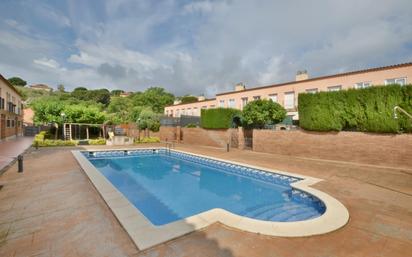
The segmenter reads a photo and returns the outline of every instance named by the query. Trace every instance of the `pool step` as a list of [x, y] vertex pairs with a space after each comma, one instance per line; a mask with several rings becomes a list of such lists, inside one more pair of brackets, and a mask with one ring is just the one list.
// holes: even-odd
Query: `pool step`
[[242, 215], [253, 218], [262, 220], [279, 221], [293, 221], [304, 220], [319, 216], [319, 214], [314, 207], [301, 205], [296, 203], [290, 202], [285, 203], [279, 203], [267, 205], [262, 204], [256, 208], [248, 208]]

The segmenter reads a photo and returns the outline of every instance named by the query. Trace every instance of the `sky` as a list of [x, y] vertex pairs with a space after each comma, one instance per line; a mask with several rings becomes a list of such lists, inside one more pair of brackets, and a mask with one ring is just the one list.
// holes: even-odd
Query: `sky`
[[31, 84], [44, 83], [54, 87], [62, 83], [68, 91], [80, 86], [91, 88], [121, 89], [127, 91], [141, 91], [151, 86], [161, 86], [178, 96], [187, 94], [212, 96], [216, 93], [231, 91], [236, 83], [243, 82], [249, 88], [294, 80], [297, 70], [307, 70], [310, 77], [320, 76], [361, 69], [408, 62], [412, 61], [412, 0], [292, 0], [288, 1], [278, 0], [202, 0], [198, 1], [180, 0], [54, 0], [0, 0], [0, 72], [4, 77], [20, 76]]

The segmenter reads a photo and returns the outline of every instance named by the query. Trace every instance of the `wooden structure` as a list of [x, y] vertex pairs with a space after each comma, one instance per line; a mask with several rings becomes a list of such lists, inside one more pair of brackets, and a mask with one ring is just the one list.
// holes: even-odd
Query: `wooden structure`
[[64, 123], [63, 126], [63, 136], [65, 140], [71, 140], [75, 139], [80, 140], [81, 138], [81, 128], [85, 126], [86, 126], [86, 138], [88, 141], [89, 137], [89, 128], [92, 127], [101, 127], [100, 134], [101, 137], [105, 137], [105, 125], [103, 124], [97, 124], [77, 123]]

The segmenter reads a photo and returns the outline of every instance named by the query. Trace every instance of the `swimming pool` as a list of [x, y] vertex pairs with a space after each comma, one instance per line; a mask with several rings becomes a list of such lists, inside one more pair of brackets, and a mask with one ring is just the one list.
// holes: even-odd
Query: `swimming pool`
[[90, 162], [136, 207], [155, 225], [162, 225], [194, 215], [215, 208], [220, 208], [242, 216], [268, 221], [299, 221], [319, 217], [325, 210], [324, 204], [317, 198], [298, 190], [293, 190], [289, 184], [300, 180], [300, 179], [219, 161], [198, 157], [188, 154], [172, 151], [160, 150], [121, 151], [85, 153]]
[[345, 225], [349, 219], [349, 212], [339, 201], [327, 194], [310, 186], [322, 180], [315, 178], [282, 171], [266, 169], [254, 166], [186, 152], [161, 148], [141, 149], [95, 150], [83, 151], [73, 150], [72, 153], [98, 192], [139, 249], [143, 250], [218, 222], [243, 231], [273, 236], [297, 237], [315, 235], [331, 232]]

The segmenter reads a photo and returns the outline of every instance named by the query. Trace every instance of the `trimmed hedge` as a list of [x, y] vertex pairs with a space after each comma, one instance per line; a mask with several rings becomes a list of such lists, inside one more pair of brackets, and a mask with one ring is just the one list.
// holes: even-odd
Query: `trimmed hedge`
[[97, 138], [99, 139], [89, 139], [88, 141], [89, 145], [106, 145], [106, 139], [102, 138]]
[[64, 146], [76, 146], [78, 142], [74, 140], [56, 140], [46, 139], [44, 140], [34, 140], [33, 142], [33, 146], [43, 147], [47, 147]]
[[241, 111], [236, 109], [230, 108], [217, 108], [215, 109], [202, 109], [201, 112], [201, 121], [200, 123], [202, 128], [209, 129], [224, 129], [231, 128], [232, 126], [233, 118], [236, 116], [240, 116], [241, 112]]
[[303, 93], [299, 94], [298, 106], [300, 127], [307, 130], [318, 131], [340, 131], [344, 130], [355, 131], [389, 133], [412, 132], [412, 121], [404, 115], [398, 113], [398, 119], [394, 119], [393, 107], [399, 106], [412, 114], [412, 86], [387, 85], [389, 86], [376, 86], [364, 89], [350, 89], [345, 91], [331, 92], [322, 92], [314, 94]]
[[160, 142], [160, 138], [158, 137], [145, 137], [138, 140], [136, 137], [134, 141], [135, 144], [146, 143], [158, 143]]

